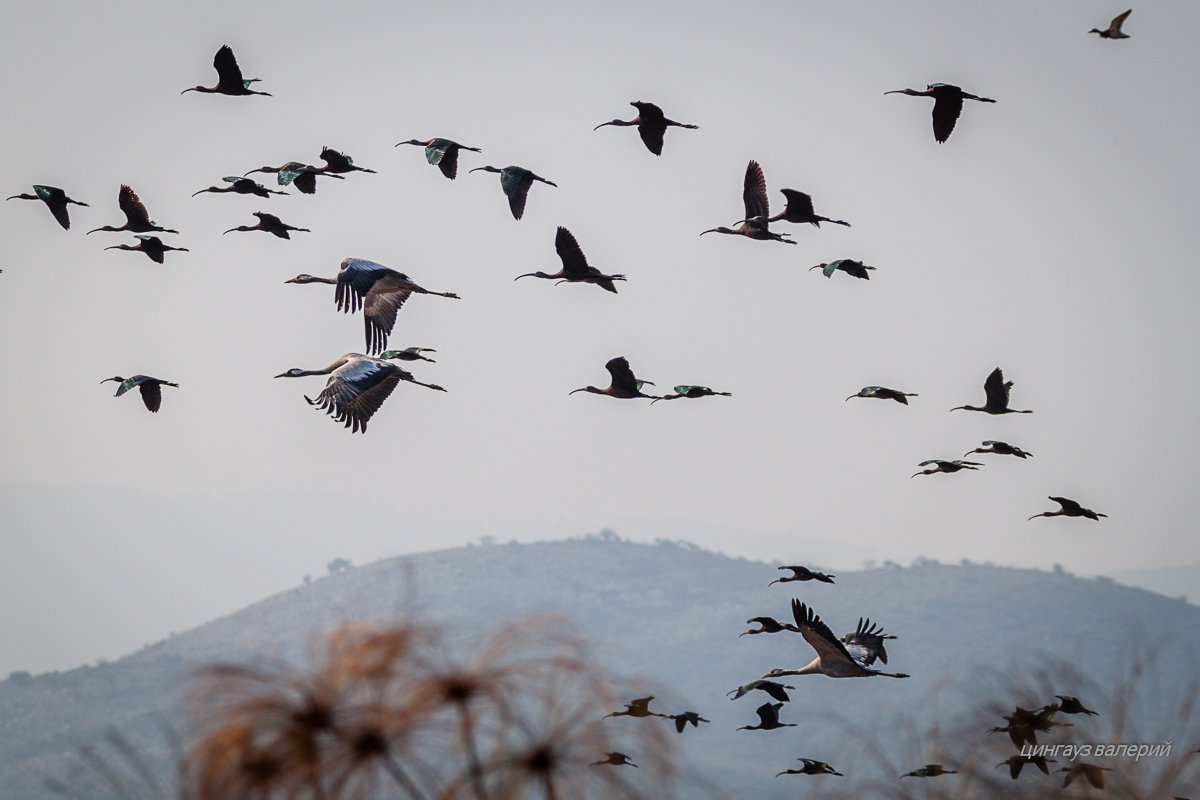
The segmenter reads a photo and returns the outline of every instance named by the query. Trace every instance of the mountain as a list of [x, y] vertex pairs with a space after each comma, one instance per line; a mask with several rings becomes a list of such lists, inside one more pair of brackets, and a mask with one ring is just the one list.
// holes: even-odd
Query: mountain
[[[78, 746], [101, 743], [106, 729], [114, 726], [159, 764], [168, 760], [162, 720], [179, 724], [178, 704], [191, 670], [208, 662], [279, 658], [300, 663], [321, 633], [340, 621], [417, 616], [468, 640], [513, 619], [550, 612], [564, 618], [590, 643], [595, 660], [619, 676], [630, 697], [655, 693], [663, 709], [694, 709], [713, 722], [676, 737], [685, 776], [728, 796], [792, 797], [796, 784], [770, 777], [806, 756], [828, 761], [842, 772], [885, 775], [903, 764], [906, 771], [964, 744], [990, 750], [1007, 743], [982, 732], [1014, 704], [1050, 702], [1054, 693], [1080, 696], [1102, 716], [1077, 722], [1076, 732], [1102, 731], [1114, 716], [1116, 688], [1138, 662], [1147, 666], [1159, 695], [1135, 698], [1134, 727], [1114, 733], [1133, 741], [1195, 741], [1199, 719], [1178, 730], [1171, 693], [1193, 679], [1200, 656], [1200, 608], [1101, 578], [972, 564], [945, 565], [930, 561], [836, 574], [836, 584], [767, 583], [782, 574], [771, 565], [727, 557], [678, 542], [629, 543], [607, 534], [566, 541], [478, 545], [393, 559], [339, 571], [109, 663], [35, 676], [16, 672], [0, 684], [0, 783], [11, 800], [45, 797], [42, 779], [67, 774]], [[851, 629], [866, 615], [900, 638], [888, 643], [889, 670], [909, 673], [910, 679], [833, 680], [822, 676], [796, 676], [786, 682], [796, 687], [781, 717], [800, 726], [771, 732], [733, 731], [756, 721], [757, 695], [731, 702], [725, 692], [776, 667], [799, 667], [813, 658], [812, 648], [794, 634], [743, 636], [748, 617], [766, 615], [788, 621], [793, 596], [811, 605], [838, 635]], [[849, 747], [850, 736], [865, 729], [884, 740], [871, 754]]]
[[1136, 587], [1171, 597], [1184, 598], [1195, 604], [1200, 598], [1200, 564], [1191, 564], [1144, 569], [1125, 570], [1107, 573], [1110, 577], [1122, 584]]

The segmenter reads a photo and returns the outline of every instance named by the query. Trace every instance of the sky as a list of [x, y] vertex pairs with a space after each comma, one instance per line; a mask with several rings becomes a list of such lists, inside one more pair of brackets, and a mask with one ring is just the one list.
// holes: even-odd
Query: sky
[[[751, 20], [740, 5], [712, 2], [356, 4], [334, 18], [326, 4], [17, 3], [0, 32], [0, 71], [7, 76], [4, 196], [54, 184], [91, 207], [71, 207], [72, 230], [63, 232], [39, 202], [0, 204], [0, 352], [7, 378], [0, 400], [0, 671], [64, 669], [121, 654], [320, 575], [335, 556], [356, 562], [477, 542], [563, 538], [607, 528], [630, 540], [684, 539], [733, 556], [853, 569], [868, 561], [969, 560], [1089, 573], [1200, 563], [1200, 545], [1184, 499], [1193, 486], [1197, 272], [1189, 233], [1200, 207], [1196, 197], [1200, 6], [1168, 1], [1137, 5], [1119, 42], [1086, 34], [1125, 9], [1096, 2], [759, 3]], [[333, 276], [344, 257], [370, 258], [461, 300], [415, 295], [401, 310], [389, 345], [435, 347], [437, 364], [405, 365], [446, 394], [402, 384], [358, 436], [308, 406], [323, 378], [272, 379], [292, 366], [313, 370], [364, 347], [361, 317], [336, 313], [332, 286], [284, 284], [298, 273]], [[762, 163], [773, 211], [782, 210], [781, 187], [809, 192], [819, 212], [853, 227], [776, 224], [796, 246], [699, 232], [742, 219], [742, 181], [749, 159]], [[191, 193], [263, 165], [315, 161], [326, 144], [378, 172], [319, 182], [317, 195], [260, 198]], [[109, 247], [133, 236], [84, 231], [123, 222], [115, 200], [121, 183], [131, 184], [158, 222], [181, 231], [164, 266]], [[609, 381], [603, 364], [619, 354], [659, 389], [699, 383], [734, 396], [656, 403], [567, 393]], [[618, 293], [514, 276], [559, 269], [553, 238], [558, 225], [571, 229], [593, 266], [629, 276]], [[952, 82], [996, 104], [968, 103], [948, 143], [933, 142], [929, 100], [884, 91]], [[661, 158], [647, 152], [633, 128], [592, 127], [635, 114], [628, 102], [647, 99], [698, 130], [669, 129]], [[987, 438], [1008, 441], [1035, 454], [1028, 460], [986, 455], [979, 471], [911, 478], [921, 460], [959, 458]], [[225, 43], [268, 98], [179, 92], [216, 81], [212, 55]], [[558, 184], [532, 187], [523, 221], [513, 221], [495, 175], [471, 167], [521, 165]], [[983, 402], [983, 379], [998, 365], [1015, 384], [1011, 404], [1036, 413], [997, 417], [948, 409]], [[484, 149], [461, 154], [458, 180], [448, 181], [404, 140], [436, 136]], [[140, 373], [175, 381], [156, 416], [102, 378]], [[263, 209], [310, 231], [285, 241], [260, 233], [220, 234]], [[1025, 518], [1055, 507], [1046, 496], [1063, 494], [1110, 516], [1102, 521]], [[877, 266], [869, 282], [807, 269], [842, 257]], [[844, 397], [869, 384], [919, 393], [908, 405]]]

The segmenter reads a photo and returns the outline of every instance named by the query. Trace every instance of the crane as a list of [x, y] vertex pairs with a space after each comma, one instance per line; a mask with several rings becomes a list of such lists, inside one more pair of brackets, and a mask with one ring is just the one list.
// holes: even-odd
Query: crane
[[934, 465], [932, 469], [925, 470], [915, 473], [911, 477], [915, 477], [919, 475], [929, 475], [939, 473], [951, 474], [963, 470], [977, 470], [983, 463], [958, 460], [953, 460], [949, 461], [937, 459], [933, 459], [920, 462], [917, 466], [923, 466]]
[[845, 401], [857, 397], [882, 399], [895, 401], [902, 404], [908, 405], [907, 397], [918, 396], [916, 393], [907, 393], [897, 390], [880, 386], [865, 386], [856, 393], [846, 398]]
[[821, 582], [833, 584], [835, 576], [824, 573], [811, 570], [805, 566], [795, 565], [793, 566], [781, 566], [776, 569], [782, 570], [790, 570], [793, 574], [789, 576], [784, 576], [771, 581], [768, 586], [780, 582], [809, 581], [815, 580]]
[[119, 244], [104, 248], [105, 250], [114, 249], [129, 251], [139, 251], [145, 253], [154, 263], [164, 264], [164, 255], [166, 251], [188, 251], [189, 248], [175, 247], [164, 244], [159, 237], [145, 234], [137, 234], [136, 238], [140, 241], [138, 245]]
[[841, 220], [836, 220], [815, 214], [814, 207], [811, 196], [801, 191], [786, 188], [780, 190], [786, 200], [785, 210], [771, 217], [756, 217], [755, 221], [766, 223], [782, 220], [794, 223], [809, 223], [819, 228], [822, 221], [849, 227], [851, 223]]
[[833, 769], [830, 765], [825, 762], [803, 757], [796, 759], [804, 763], [801, 769], [790, 769], [779, 772], [775, 776], [803, 774], [810, 775], [814, 775], [829, 774], [839, 776], [843, 776], [843, 774]]
[[1107, 517], [1106, 514], [1099, 513], [1084, 507], [1074, 500], [1064, 497], [1049, 496], [1049, 499], [1059, 504], [1061, 509], [1054, 511], [1044, 512], [1030, 516], [1028, 520], [1039, 517], [1065, 516], [1072, 517], [1083, 517], [1098, 521], [1099, 517]]
[[961, 113], [964, 100], [968, 99], [988, 103], [996, 103], [993, 99], [978, 96], [965, 92], [958, 86], [942, 83], [928, 84], [926, 90], [918, 91], [913, 89], [893, 90], [884, 94], [900, 93], [912, 96], [929, 96], [935, 99], [932, 114], [934, 137], [939, 144], [947, 141]]
[[412, 293], [434, 295], [454, 299], [461, 299], [455, 293], [426, 290], [413, 282], [405, 274], [368, 260], [359, 258], [347, 258], [342, 260], [337, 278], [327, 278], [301, 274], [284, 282], [298, 284], [322, 283], [336, 285], [334, 301], [339, 311], [350, 313], [363, 309], [367, 353], [374, 354], [386, 348], [388, 336], [394, 327], [398, 311]]
[[618, 293], [613, 282], [627, 280], [623, 274], [606, 275], [596, 268], [589, 265], [576, 239], [565, 227], [558, 226], [555, 240], [555, 249], [563, 265], [559, 272], [551, 274], [540, 271], [517, 276], [514, 280], [524, 277], [536, 277], [556, 280], [560, 282], [578, 282], [595, 284], [612, 293]]
[[1001, 441], [991, 440], [986, 440], [982, 442], [983, 447], [977, 448], [964, 454], [964, 457], [973, 453], [990, 453], [1004, 455], [1010, 455], [1025, 459], [1034, 455], [1016, 446]]
[[705, 386], [691, 385], [677, 385], [673, 387], [673, 394], [668, 394], [653, 400], [651, 405], [659, 400], [672, 400], [682, 398], [688, 398], [693, 399], [710, 396], [733, 396], [728, 392], [719, 392]]
[[414, 139], [397, 143], [395, 147], [403, 145], [415, 145], [424, 147], [425, 156], [429, 164], [438, 166], [444, 176], [453, 181], [457, 175], [458, 156], [460, 149], [478, 153], [483, 151], [479, 148], [465, 146], [451, 140], [442, 138], [434, 138], [429, 140], [420, 140]]
[[809, 271], [820, 269], [825, 277], [829, 278], [837, 271], [842, 271], [851, 276], [856, 278], [870, 280], [868, 271], [877, 269], [876, 267], [866, 265], [860, 261], [849, 259], [841, 259], [833, 262], [819, 264], [809, 268]]
[[294, 185], [301, 193], [311, 195], [316, 193], [316, 179], [317, 175], [339, 179], [345, 179], [342, 175], [331, 173], [322, 168], [295, 161], [289, 161], [278, 167], [266, 166], [248, 171], [243, 177], [256, 173], [276, 174], [278, 185], [283, 186]]
[[598, 394], [602, 394], [621, 399], [644, 398], [655, 398], [656, 396], [644, 394], [641, 390], [644, 385], [654, 386], [653, 382], [636, 379], [625, 357], [615, 357], [607, 362], [605, 366], [611, 377], [610, 386], [604, 389], [600, 389], [591, 385], [569, 392], [570, 395], [581, 391]]
[[625, 121], [617, 119], [595, 126], [594, 131], [605, 126], [636, 126], [643, 142], [649, 151], [657, 156], [661, 155], [664, 135], [667, 128], [672, 126], [688, 129], [698, 129], [698, 125], [681, 123], [666, 118], [661, 108], [652, 103], [641, 101], [634, 101], [629, 104], [638, 109], [638, 114], [633, 120]]
[[949, 410], [969, 410], [982, 412], [994, 415], [1013, 413], [1033, 413], [1032, 410], [1017, 410], [1009, 408], [1011, 388], [1015, 384], [1011, 381], [1005, 382], [1001, 368], [997, 367], [989, 375], [984, 384], [985, 394], [985, 404], [981, 407], [967, 405], [956, 407]]
[[738, 731], [743, 730], [774, 730], [783, 727], [794, 727], [798, 725], [794, 723], [780, 723], [778, 714], [783, 705], [783, 702], [775, 703], [768, 702], [763, 704], [756, 709], [756, 713], [760, 719], [760, 723], [755, 726], [744, 726], [737, 728]]
[[46, 204], [54, 217], [65, 231], [70, 229], [70, 222], [67, 205], [71, 204], [89, 207], [88, 203], [77, 201], [68, 197], [61, 188], [45, 185], [33, 185], [34, 194], [23, 193], [6, 198], [6, 200], [16, 199], [31, 200], [40, 200]]
[[181, 94], [191, 91], [203, 93], [217, 93], [233, 96], [259, 95], [273, 96], [269, 93], [249, 89], [250, 84], [260, 79], [244, 79], [233, 52], [229, 45], [224, 45], [217, 52], [212, 63], [218, 74], [218, 82], [216, 86], [212, 87], [197, 86], [183, 90]]
[[226, 193], [251, 194], [268, 200], [271, 195], [287, 195], [287, 192], [271, 190], [259, 183], [243, 176], [229, 176], [222, 179], [231, 185], [223, 187], [212, 186], [193, 193], [192, 197], [202, 193]]
[[376, 174], [375, 170], [365, 168], [355, 165], [353, 160], [349, 155], [332, 149], [324, 145], [319, 156], [326, 164], [322, 171], [327, 174], [339, 174], [360, 171], [367, 173]]
[[133, 189], [128, 185], [122, 184], [119, 191], [118, 202], [121, 210], [126, 218], [125, 224], [119, 227], [104, 226], [88, 231], [87, 234], [100, 231], [112, 232], [129, 231], [135, 233], [147, 233], [160, 232], [177, 234], [178, 231], [164, 228], [156, 224], [149, 216], [147, 209]]
[[1121, 39], [1130, 38], [1128, 35], [1122, 32], [1122, 25], [1131, 13], [1132, 9], [1129, 9], [1113, 18], [1108, 28], [1104, 30], [1093, 28], [1088, 32], [1097, 34], [1103, 39]]
[[474, 168], [469, 172], [480, 171], [499, 173], [502, 190], [509, 199], [510, 210], [515, 220], [520, 220], [523, 215], [528, 192], [534, 181], [538, 181], [557, 188], [557, 184], [541, 177], [522, 167], [509, 165], [503, 168], [497, 168], [493, 166], [486, 166]]
[[134, 387], [138, 388], [145, 406], [150, 412], [157, 413], [160, 409], [162, 397], [161, 386], [169, 386], [178, 388], [179, 384], [144, 375], [135, 375], [129, 378], [124, 378], [120, 376], [104, 379], [100, 383], [112, 381], [119, 384], [114, 397], [119, 397]]
[[401, 380], [438, 391], [446, 391], [443, 387], [418, 381], [407, 371], [390, 362], [357, 353], [346, 353], [324, 368], [316, 370], [290, 369], [274, 377], [300, 377], [314, 375], [329, 375], [324, 388], [315, 400], [305, 396], [307, 402], [342, 423], [354, 433], [366, 431], [367, 423]]
[[894, 637], [860, 619], [859, 630], [839, 640], [813, 610], [798, 600], [792, 599], [793, 616], [800, 633], [817, 653], [817, 657], [806, 666], [796, 669], [774, 669], [762, 677], [768, 679], [789, 675], [823, 674], [835, 678], [845, 678], [883, 676], [897, 678], [908, 678], [906, 673], [888, 673], [869, 667], [878, 657], [885, 665], [887, 661], [883, 640]]
[[762, 690], [779, 702], [788, 702], [790, 698], [785, 689], [794, 689], [795, 687], [768, 680], [757, 679], [729, 691], [726, 695], [734, 695], [730, 700], [736, 700], [755, 690]]
[[719, 227], [703, 231], [700, 235], [712, 232], [735, 235], [739, 235], [758, 240], [771, 240], [793, 244], [797, 243], [784, 237], [788, 235], [769, 232], [769, 224], [765, 221], [769, 216], [769, 205], [764, 174], [758, 162], [751, 160], [748, 164], [744, 179], [743, 199], [745, 215], [738, 228]]
[[290, 239], [289, 231], [310, 232], [309, 229], [294, 227], [282, 222], [277, 216], [264, 212], [252, 212], [259, 220], [259, 224], [252, 226], [239, 226], [225, 231], [223, 235], [235, 231], [254, 231], [258, 230], [270, 233], [280, 238]]

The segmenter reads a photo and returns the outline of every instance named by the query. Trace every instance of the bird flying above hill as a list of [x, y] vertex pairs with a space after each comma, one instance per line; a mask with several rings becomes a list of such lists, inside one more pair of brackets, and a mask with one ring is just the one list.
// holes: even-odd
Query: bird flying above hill
[[790, 570], [793, 574], [789, 576], [784, 576], [771, 581], [768, 586], [781, 582], [810, 581], [814, 580], [830, 584], [834, 583], [835, 576], [828, 574], [811, 570], [805, 566], [794, 565], [796, 566], [781, 566], [776, 569], [783, 570]]
[[792, 607], [794, 620], [802, 636], [817, 653], [817, 657], [806, 666], [796, 669], [774, 669], [761, 677], [768, 679], [789, 675], [823, 674], [835, 678], [845, 678], [881, 676], [900, 678], [910, 677], [903, 673], [887, 673], [869, 667], [878, 658], [887, 664], [886, 652], [883, 648], [883, 638], [894, 638], [860, 619], [859, 630], [854, 634], [849, 634], [844, 641], [838, 639], [814, 611], [798, 600], [792, 599]]

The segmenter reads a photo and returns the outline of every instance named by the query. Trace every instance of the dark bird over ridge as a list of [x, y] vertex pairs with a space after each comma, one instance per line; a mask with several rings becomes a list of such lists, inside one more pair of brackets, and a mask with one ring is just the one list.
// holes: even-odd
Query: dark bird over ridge
[[1049, 499], [1059, 504], [1060, 510], [1039, 513], [1027, 518], [1031, 520], [1038, 517], [1066, 516], [1071, 517], [1083, 517], [1098, 521], [1099, 517], [1108, 517], [1106, 515], [1081, 506], [1078, 502], [1064, 497], [1049, 496]]
[[277, 216], [264, 212], [252, 212], [259, 220], [259, 224], [252, 226], [240, 226], [225, 231], [223, 235], [235, 231], [264, 231], [284, 239], [290, 239], [289, 231], [310, 232], [309, 229], [294, 227], [282, 222]]
[[551, 274], [540, 271], [517, 276], [514, 280], [524, 277], [536, 277], [556, 280], [560, 282], [579, 282], [595, 284], [612, 293], [618, 293], [613, 282], [627, 280], [623, 274], [606, 275], [596, 268], [589, 265], [576, 239], [565, 227], [558, 226], [555, 240], [555, 249], [562, 262], [562, 267], [559, 272]]
[[1088, 32], [1098, 34], [1101, 38], [1108, 39], [1119, 39], [1130, 38], [1128, 35], [1123, 33], [1121, 29], [1123, 24], [1131, 13], [1132, 9], [1129, 9], [1113, 18], [1108, 28], [1104, 30], [1093, 28]]
[[118, 200], [120, 208], [126, 218], [126, 223], [119, 227], [105, 226], [90, 230], [87, 234], [100, 231], [112, 232], [129, 231], [135, 233], [145, 233], [160, 232], [177, 234], [179, 231], [163, 228], [150, 219], [147, 209], [135, 192], [130, 186], [122, 184], [120, 188]]
[[139, 241], [138, 245], [123, 244], [106, 247], [105, 250], [114, 249], [144, 252], [154, 263], [164, 264], [164, 252], [169, 251], [188, 251], [189, 248], [175, 247], [164, 244], [159, 237], [145, 234], [139, 234], [135, 236]]
[[379, 358], [387, 360], [393, 359], [404, 361], [413, 361], [420, 360], [436, 364], [435, 360], [421, 355], [422, 352], [437, 352], [433, 348], [415, 347], [415, 346], [399, 350], [387, 350], [379, 354]]
[[710, 723], [711, 721], [700, 716], [697, 712], [691, 711], [686, 711], [679, 714], [668, 715], [667, 718], [674, 721], [677, 733], [682, 734], [689, 723], [694, 727], [698, 727], [700, 723]]
[[483, 151], [479, 148], [467, 147], [448, 139], [440, 138], [435, 138], [428, 140], [420, 140], [414, 139], [397, 143], [396, 147], [403, 145], [415, 145], [424, 147], [425, 156], [429, 164], [438, 166], [444, 176], [454, 181], [457, 173], [458, 157], [460, 149], [478, 153]]
[[1053, 715], [1058, 711], [1055, 707], [1045, 706], [1037, 710], [1029, 710], [1016, 705], [1013, 713], [1003, 717], [1009, 724], [1003, 727], [994, 727], [988, 730], [989, 734], [999, 732], [1008, 733], [1010, 739], [1017, 748], [1026, 745], [1037, 745], [1036, 734], [1040, 732], [1047, 732], [1056, 727], [1071, 727], [1072, 723], [1063, 723], [1053, 720]]
[[249, 194], [268, 199], [272, 195], [287, 195], [287, 192], [272, 190], [253, 180], [242, 176], [231, 176], [222, 178], [230, 185], [223, 187], [212, 186], [193, 193], [192, 197], [202, 193], [228, 193]]
[[799, 769], [790, 769], [777, 773], [776, 776], [801, 774], [810, 775], [819, 775], [826, 774], [842, 776], [843, 774], [833, 769], [830, 765], [825, 762], [802, 757], [797, 759], [803, 763], [803, 767]]
[[23, 193], [6, 198], [6, 200], [16, 199], [35, 200], [40, 200], [44, 202], [60, 225], [65, 231], [70, 229], [70, 221], [67, 206], [73, 204], [87, 207], [90, 204], [70, 199], [61, 188], [44, 185], [33, 185], [35, 194]]
[[640, 137], [649, 151], [656, 155], [661, 155], [664, 135], [667, 128], [672, 126], [690, 129], [698, 129], [698, 125], [681, 123], [665, 118], [661, 108], [652, 103], [640, 101], [634, 101], [629, 104], [633, 106], [640, 112], [633, 120], [627, 121], [617, 119], [595, 126], [594, 131], [605, 126], [637, 126]]
[[847, 636], [845, 641], [839, 640], [813, 610], [798, 600], [792, 599], [792, 607], [794, 619], [801, 635], [818, 654], [812, 662], [798, 669], [774, 669], [762, 677], [767, 679], [790, 675], [822, 674], [835, 678], [845, 678], [881, 676], [900, 678], [910, 677], [903, 673], [887, 673], [869, 667], [878, 657], [886, 664], [886, 657], [882, 642], [886, 638], [895, 638], [872, 626], [868, 629], [860, 618], [859, 632]]
[[923, 767], [903, 775], [900, 777], [934, 777], [947, 774], [957, 774], [957, 771], [944, 769], [941, 764], [928, 764]]
[[908, 405], [907, 397], [914, 396], [919, 396], [915, 393], [907, 393], [885, 387], [877, 386], [869, 386], [861, 388], [857, 393], [845, 398], [846, 401], [855, 397], [872, 398], [892, 400], [902, 404]]
[[760, 722], [757, 726], [744, 726], [737, 728], [738, 731], [743, 730], [774, 730], [783, 727], [794, 727], [798, 725], [794, 723], [781, 723], [779, 720], [779, 711], [782, 707], [784, 703], [772, 703], [768, 702], [760, 706], [756, 710], [756, 714], [759, 716]]
[[636, 379], [625, 357], [615, 357], [607, 362], [605, 366], [611, 377], [610, 386], [604, 389], [600, 389], [591, 385], [569, 392], [570, 395], [580, 391], [598, 394], [604, 394], [618, 399], [647, 398], [655, 398], [656, 396], [644, 394], [641, 390], [644, 385], [654, 386], [653, 382]]
[[995, 100], [978, 96], [965, 92], [958, 86], [941, 83], [929, 84], [924, 92], [911, 89], [895, 90], [884, 93], [900, 93], [912, 96], [932, 96], [935, 100], [932, 115], [935, 140], [939, 143], [945, 143], [953, 130], [962, 110], [964, 100], [968, 99], [988, 103], [995, 103]]
[[911, 477], [915, 477], [919, 475], [929, 475], [939, 473], [951, 474], [963, 470], [976, 470], [984, 464], [977, 462], [972, 462], [960, 460], [953, 460], [949, 461], [937, 459], [933, 459], [920, 462], [917, 466], [923, 466], [934, 465], [932, 469], [925, 470], [915, 473]]
[[770, 233], [767, 221], [769, 214], [769, 205], [764, 174], [758, 162], [750, 160], [745, 174], [743, 196], [745, 214], [741, 223], [735, 228], [719, 227], [703, 231], [700, 235], [712, 232], [745, 236], [752, 239], [778, 241], [793, 244], [797, 243], [786, 238], [787, 234]]
[[484, 166], [473, 169], [469, 172], [480, 171], [499, 173], [502, 190], [509, 199], [510, 210], [515, 220], [520, 220], [523, 216], [524, 210], [529, 189], [535, 180], [557, 188], [557, 184], [543, 178], [524, 168], [516, 166], [509, 166], [502, 168], [497, 168], [493, 166]]
[[442, 387], [417, 381], [412, 374], [390, 362], [356, 353], [347, 353], [325, 368], [317, 370], [291, 369], [274, 377], [299, 377], [313, 375], [329, 375], [325, 387], [315, 400], [305, 396], [305, 400], [355, 432], [365, 432], [368, 422], [401, 380], [438, 391], [447, 391]]
[[1005, 383], [1001, 369], [997, 367], [989, 375], [984, 384], [985, 394], [985, 405], [981, 407], [967, 405], [956, 407], [949, 410], [973, 410], [995, 415], [1011, 413], [1033, 413], [1032, 410], [1017, 410], [1009, 408], [1010, 394], [1013, 384], [1012, 380]]
[[265, 166], [246, 172], [243, 177], [256, 173], [276, 174], [278, 185], [283, 186], [293, 185], [303, 194], [315, 194], [316, 188], [316, 176], [321, 176], [339, 179], [344, 179], [342, 175], [334, 174], [321, 168], [294, 161], [289, 161], [279, 167]]
[[771, 581], [767, 586], [782, 582], [809, 581], [815, 580], [821, 582], [833, 584], [835, 576], [824, 573], [811, 570], [805, 566], [781, 566], [776, 569], [783, 570], [790, 570], [793, 574], [789, 576], [784, 576]]
[[647, 717], [666, 717], [666, 715], [655, 712], [651, 712], [648, 708], [649, 703], [654, 699], [654, 696], [646, 696], [626, 703], [625, 709], [607, 714], [604, 718], [619, 716], [628, 716], [640, 718]]
[[1067, 772], [1063, 785], [1064, 788], [1070, 785], [1075, 778], [1081, 777], [1094, 788], [1103, 789], [1105, 785], [1103, 771], [1112, 771], [1110, 768], [1083, 762], [1058, 769], [1056, 773]]
[[1057, 763], [1056, 759], [1048, 759], [1044, 756], [1024, 756], [1016, 754], [997, 765], [997, 768], [1005, 766], [1009, 767], [1010, 775], [1013, 780], [1017, 780], [1023, 767], [1028, 764], [1032, 764], [1040, 770], [1044, 774], [1049, 775], [1048, 763]]
[[747, 619], [747, 624], [757, 624], [761, 627], [743, 632], [739, 636], [759, 634], [770, 634], [779, 633], [784, 631], [799, 632], [799, 629], [790, 623], [782, 623], [769, 616], [759, 616]]
[[730, 700], [736, 700], [757, 689], [765, 692], [779, 702], [788, 702], [790, 698], [785, 689], [794, 689], [794, 687], [773, 681], [761, 679], [757, 679], [746, 684], [729, 691], [726, 695], [734, 695]]
[[638, 765], [632, 762], [627, 754], [617, 751], [605, 753], [606, 758], [593, 763], [589, 766], [608, 765], [628, 765], [636, 768]]
[[963, 455], [964, 457], [973, 453], [990, 453], [1002, 455], [1010, 455], [1025, 459], [1034, 455], [1020, 448], [1001, 441], [990, 440], [986, 440], [982, 442], [983, 447], [974, 449]]
[[1085, 707], [1077, 697], [1070, 696], [1054, 695], [1060, 701], [1055, 704], [1045, 707], [1045, 709], [1056, 711], [1066, 714], [1074, 714], [1097, 715], [1099, 713]]
[[119, 397], [134, 387], [139, 389], [142, 399], [147, 409], [152, 412], [157, 413], [160, 409], [162, 397], [160, 387], [164, 385], [178, 388], [178, 384], [144, 375], [136, 375], [127, 379], [119, 376], [105, 379], [100, 383], [111, 381], [117, 382], [119, 385], [114, 396]]
[[850, 259], [842, 259], [832, 262], [819, 264], [809, 268], [809, 271], [820, 269], [825, 277], [830, 278], [835, 271], [842, 271], [855, 278], [870, 280], [868, 271], [877, 269], [876, 267], [866, 265], [862, 262]]
[[769, 218], [755, 218], [754, 221], [767, 223], [781, 220], [796, 223], [809, 223], [820, 228], [820, 222], [826, 222], [850, 227], [850, 223], [821, 216], [815, 214], [813, 203], [809, 194], [792, 189], [781, 189], [786, 199], [786, 205], [784, 211]]
[[677, 385], [673, 387], [673, 394], [667, 394], [652, 401], [652, 404], [660, 400], [671, 400], [683, 398], [688, 398], [693, 399], [710, 396], [733, 396], [728, 392], [717, 392], [706, 386], [688, 385]]
[[340, 174], [358, 171], [375, 174], [375, 170], [365, 168], [355, 165], [353, 160], [349, 155], [332, 149], [324, 145], [319, 156], [326, 164], [323, 170], [326, 174], [335, 173]]
[[366, 259], [347, 258], [342, 260], [337, 278], [327, 278], [301, 274], [284, 283], [307, 284], [317, 283], [336, 285], [334, 302], [340, 312], [353, 313], [362, 308], [367, 352], [372, 355], [386, 348], [388, 336], [394, 327], [398, 310], [413, 293], [435, 295], [453, 299], [461, 299], [454, 293], [429, 291], [411, 281], [405, 274]]
[[273, 96], [269, 93], [252, 90], [248, 86], [260, 79], [244, 79], [233, 52], [229, 45], [223, 45], [217, 52], [212, 63], [218, 74], [218, 84], [213, 87], [196, 86], [182, 91], [181, 94], [191, 90], [203, 93], [217, 93], [234, 96], [256, 95]]

